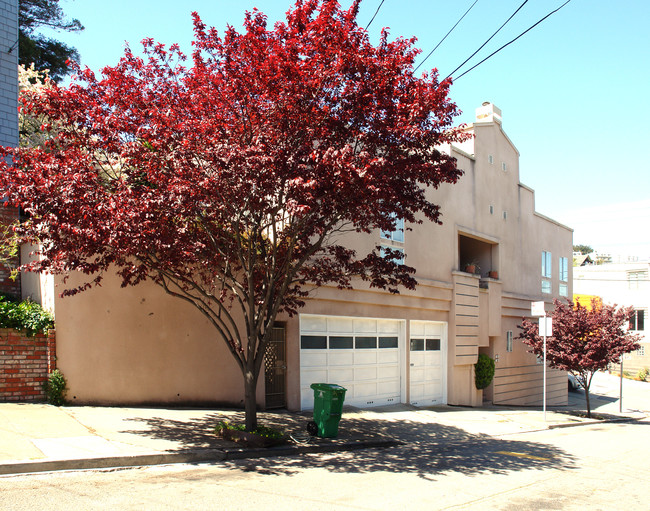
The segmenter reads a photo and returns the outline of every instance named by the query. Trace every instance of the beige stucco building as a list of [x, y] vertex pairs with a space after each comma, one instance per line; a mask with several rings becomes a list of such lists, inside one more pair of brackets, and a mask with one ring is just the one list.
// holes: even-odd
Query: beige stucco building
[[[364, 407], [403, 402], [424, 406], [437, 404], [480, 405], [484, 399], [503, 404], [541, 404], [542, 392], [542, 367], [516, 336], [521, 318], [530, 314], [530, 302], [571, 295], [572, 230], [534, 211], [534, 191], [519, 182], [519, 153], [503, 130], [500, 111], [489, 103], [477, 110], [477, 121], [467, 128], [475, 136], [460, 147], [447, 147], [465, 173], [458, 183], [428, 191], [432, 201], [442, 206], [443, 226], [426, 222], [397, 232], [350, 236], [346, 243], [362, 252], [380, 244], [402, 249], [409, 265], [417, 268], [418, 289], [395, 295], [361, 286], [350, 292], [324, 286], [315, 291], [297, 317], [280, 319], [273, 348], [260, 379], [258, 398], [261, 407], [284, 406], [294, 410], [312, 407], [311, 382], [335, 382], [347, 388], [346, 403]], [[243, 378], [230, 354], [204, 318], [191, 307], [148, 284], [122, 289], [116, 280], [108, 280], [100, 287], [66, 299], [55, 298], [58, 366], [68, 379], [70, 401], [81, 403], [184, 403], [214, 403], [238, 405], [243, 403]], [[497, 359], [494, 383], [484, 393], [475, 389], [473, 367], [480, 352]], [[551, 370], [548, 381], [548, 404], [566, 403], [566, 374]], [[479, 263], [479, 275], [464, 271], [471, 262]]]

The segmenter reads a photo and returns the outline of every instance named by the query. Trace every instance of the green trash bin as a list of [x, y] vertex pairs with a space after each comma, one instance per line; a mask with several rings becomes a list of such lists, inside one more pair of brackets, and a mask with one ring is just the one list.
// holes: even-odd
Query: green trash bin
[[335, 438], [338, 433], [338, 427], [342, 413], [342, 409], [346, 391], [344, 387], [335, 384], [319, 383], [314, 383], [310, 386], [314, 391], [314, 407], [313, 416], [318, 429], [318, 436], [325, 438]]

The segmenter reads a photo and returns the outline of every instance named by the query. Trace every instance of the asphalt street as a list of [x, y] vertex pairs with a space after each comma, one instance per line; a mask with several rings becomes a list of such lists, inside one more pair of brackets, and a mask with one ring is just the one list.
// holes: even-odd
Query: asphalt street
[[303, 509], [308, 510], [345, 509], [381, 510], [408, 509], [613, 509], [644, 510], [650, 497], [645, 469], [650, 451], [647, 440], [650, 421], [629, 424], [613, 423], [518, 434], [500, 438], [470, 434], [450, 428], [441, 436], [431, 437], [424, 431], [409, 431], [411, 442], [399, 447], [332, 454], [309, 455], [292, 458], [272, 458], [197, 465], [175, 465], [124, 470], [57, 473], [0, 478], [0, 506], [3, 510], [138, 509], [178, 510], [182, 509], [265, 510]]
[[[631, 422], [598, 423], [574, 427], [490, 435], [435, 420], [436, 414], [406, 412], [384, 423], [385, 433], [401, 441], [401, 446], [276, 458], [258, 458], [199, 464], [184, 464], [125, 469], [77, 471], [0, 477], [0, 510], [139, 509], [300, 510], [491, 509], [503, 510], [590, 509], [599, 510], [622, 509], [629, 511], [649, 509], [650, 491], [647, 482], [647, 461], [650, 457], [649, 419]], [[593, 403], [600, 411], [617, 405], [618, 380], [603, 374], [593, 384]], [[647, 383], [624, 381], [624, 398], [627, 408], [648, 411], [650, 407]], [[572, 392], [569, 399], [579, 405], [582, 393]], [[484, 410], [483, 417], [503, 417]], [[416, 422], [405, 417], [422, 417]]]

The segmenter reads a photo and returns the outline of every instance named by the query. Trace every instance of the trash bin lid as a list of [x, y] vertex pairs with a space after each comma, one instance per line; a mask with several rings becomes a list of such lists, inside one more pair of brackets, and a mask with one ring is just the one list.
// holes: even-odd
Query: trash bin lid
[[347, 389], [341, 386], [336, 384], [322, 383], [314, 383], [310, 385], [311, 389], [319, 391], [347, 391]]

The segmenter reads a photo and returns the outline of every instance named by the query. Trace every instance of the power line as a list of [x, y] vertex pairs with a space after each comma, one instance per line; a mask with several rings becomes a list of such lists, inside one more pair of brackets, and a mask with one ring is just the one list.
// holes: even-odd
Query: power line
[[507, 20], [491, 35], [489, 39], [486, 40], [480, 47], [461, 64], [448, 75], [447, 78], [451, 76], [462, 67], [473, 57], [494, 37], [498, 34], [501, 30], [524, 6], [529, 0], [525, 0]]
[[382, 0], [371, 19], [365, 28], [365, 30], [368, 30], [369, 27], [374, 20], [376, 16], [383, 4], [385, 0]]
[[479, 0], [475, 0], [474, 2], [461, 17], [456, 23], [442, 39], [434, 48], [414, 70], [414, 74], [435, 51], [456, 27], [469, 12]]
[[483, 63], [509, 45], [517, 40], [535, 27], [543, 21], [562, 8], [572, 0], [567, 0], [566, 2], [556, 9], [552, 11], [533, 25], [516, 37], [501, 47], [472, 67], [453, 80], [456, 81], [460, 78], [474, 69]]

